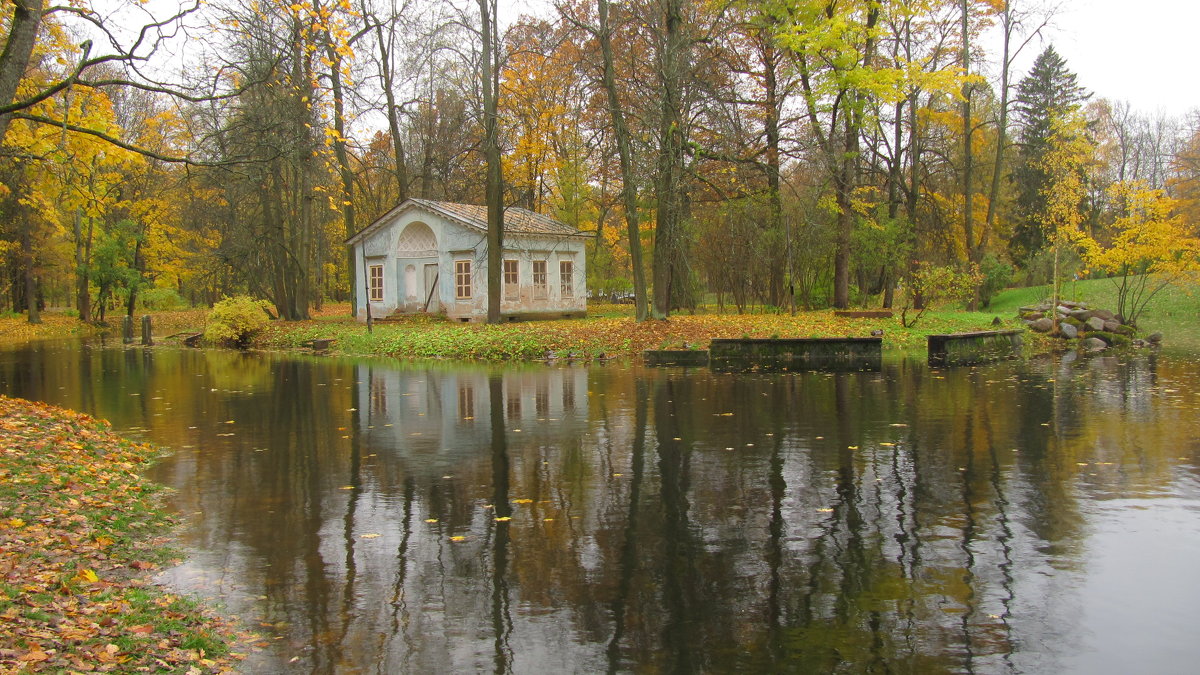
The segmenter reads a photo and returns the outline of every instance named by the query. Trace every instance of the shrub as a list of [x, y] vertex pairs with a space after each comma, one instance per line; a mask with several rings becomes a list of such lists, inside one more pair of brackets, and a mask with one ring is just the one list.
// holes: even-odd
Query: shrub
[[269, 319], [265, 311], [268, 305], [265, 301], [256, 300], [245, 295], [224, 299], [216, 303], [206, 319], [204, 338], [207, 342], [245, 349], [254, 337], [264, 330]]
[[1012, 266], [1002, 261], [991, 253], [985, 255], [980, 265], [980, 271], [982, 275], [982, 280], [979, 287], [979, 298], [981, 306], [985, 308], [989, 307], [991, 300], [994, 295], [1008, 286], [1012, 279], [1013, 273]]
[[[912, 328], [930, 307], [951, 302], [962, 302], [969, 298], [980, 281], [981, 275], [977, 270], [959, 271], [949, 266], [940, 266], [925, 262], [920, 262], [909, 280], [909, 286], [901, 312], [901, 324], [907, 328]], [[918, 293], [924, 297], [924, 303], [916, 315], [910, 319], [908, 313], [914, 303], [914, 296]]]
[[153, 311], [162, 311], [183, 309], [189, 307], [187, 302], [174, 288], [147, 288], [139, 294], [139, 303], [143, 308]]

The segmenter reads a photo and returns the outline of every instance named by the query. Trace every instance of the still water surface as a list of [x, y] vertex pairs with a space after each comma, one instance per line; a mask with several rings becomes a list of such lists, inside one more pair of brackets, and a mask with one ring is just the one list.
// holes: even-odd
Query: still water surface
[[58, 341], [0, 353], [0, 392], [59, 404], [110, 419], [117, 431], [174, 449], [150, 474], [175, 489], [170, 501], [183, 517], [182, 540], [190, 558], [163, 581], [214, 600], [259, 630], [267, 646], [246, 660], [246, 672], [378, 673], [757, 672], [1192, 673], [1200, 659], [1194, 625], [1200, 601], [1200, 363], [1186, 357], [1154, 355], [1037, 360], [944, 370], [899, 360], [874, 373], [714, 374], [705, 369], [454, 365], [193, 351], [125, 349]]

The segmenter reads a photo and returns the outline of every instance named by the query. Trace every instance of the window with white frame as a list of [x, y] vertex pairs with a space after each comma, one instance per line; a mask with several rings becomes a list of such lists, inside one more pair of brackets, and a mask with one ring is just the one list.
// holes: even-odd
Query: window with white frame
[[503, 279], [504, 299], [514, 301], [519, 299], [519, 261], [515, 259], [507, 259], [503, 261]]
[[470, 260], [457, 260], [455, 263], [455, 277], [456, 299], [470, 299], [472, 296], [472, 273]]
[[560, 297], [565, 298], [573, 298], [573, 260], [560, 260]]
[[384, 269], [383, 265], [371, 265], [368, 267], [369, 275], [369, 299], [373, 302], [382, 302], [384, 299]]
[[532, 262], [532, 274], [533, 294], [536, 299], [544, 299], [548, 297], [548, 282], [547, 261], [543, 260], [536, 260]]

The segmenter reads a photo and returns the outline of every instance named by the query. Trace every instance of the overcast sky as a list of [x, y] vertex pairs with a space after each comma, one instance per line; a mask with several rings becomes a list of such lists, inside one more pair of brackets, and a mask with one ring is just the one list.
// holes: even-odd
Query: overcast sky
[[[1200, 109], [1200, 2], [1192, 0], [1064, 0], [1046, 36], [1078, 76], [1079, 84], [1094, 92], [1094, 96], [1130, 102], [1134, 108], [1144, 112], [1160, 111], [1181, 116]], [[1031, 49], [1030, 62], [1044, 44]], [[1028, 63], [1022, 63], [1022, 72], [1028, 68]]]

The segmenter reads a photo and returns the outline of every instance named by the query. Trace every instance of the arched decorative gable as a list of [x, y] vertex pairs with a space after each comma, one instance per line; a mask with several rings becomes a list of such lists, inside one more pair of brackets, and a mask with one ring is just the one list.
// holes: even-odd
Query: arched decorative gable
[[437, 242], [435, 234], [428, 225], [422, 222], [412, 222], [404, 229], [399, 238], [397, 246], [397, 257], [410, 258], [437, 256]]

